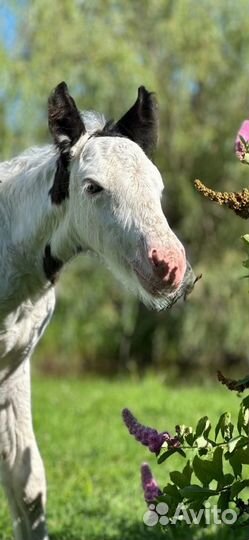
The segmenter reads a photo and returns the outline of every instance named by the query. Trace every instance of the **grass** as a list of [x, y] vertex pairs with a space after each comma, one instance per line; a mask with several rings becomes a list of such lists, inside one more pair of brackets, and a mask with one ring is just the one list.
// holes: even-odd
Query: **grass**
[[[194, 424], [201, 415], [207, 414], [214, 422], [223, 411], [229, 410], [236, 415], [238, 404], [238, 398], [221, 387], [168, 387], [158, 378], [148, 378], [141, 381], [121, 381], [109, 382], [102, 380], [70, 381], [62, 380], [34, 380], [33, 389], [33, 404], [35, 429], [46, 467], [48, 484], [48, 522], [52, 540], [132, 540], [168, 538], [181, 539], [233, 540], [235, 532], [219, 526], [219, 530], [194, 528], [189, 531], [174, 531], [172, 537], [154, 529], [146, 530], [142, 520], [146, 507], [141, 493], [139, 468], [144, 459], [150, 463], [159, 482], [163, 485], [167, 481], [169, 470], [178, 466], [180, 458], [175, 458], [161, 466], [157, 465], [154, 456], [150, 454], [129, 435], [122, 423], [120, 413], [123, 406], [128, 406], [141, 421], [159, 429], [173, 431], [175, 423]], [[11, 525], [4, 497], [0, 492], [0, 540], [8, 540], [12, 538]], [[249, 532], [244, 530], [240, 534], [236, 533], [236, 538], [243, 540], [249, 538]]]

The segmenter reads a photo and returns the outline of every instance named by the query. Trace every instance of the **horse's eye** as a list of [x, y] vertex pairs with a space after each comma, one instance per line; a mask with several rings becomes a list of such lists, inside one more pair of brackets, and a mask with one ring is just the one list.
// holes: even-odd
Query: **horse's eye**
[[102, 191], [103, 191], [103, 187], [99, 185], [99, 184], [92, 180], [88, 180], [86, 183], [85, 187], [85, 191], [90, 195], [94, 195]]

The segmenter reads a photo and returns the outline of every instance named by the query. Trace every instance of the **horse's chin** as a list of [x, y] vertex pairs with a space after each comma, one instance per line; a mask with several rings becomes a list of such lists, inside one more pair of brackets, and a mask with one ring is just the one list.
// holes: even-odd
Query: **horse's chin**
[[172, 304], [177, 300], [173, 300], [178, 294], [177, 288], [173, 287], [172, 284], [166, 284], [157, 280], [149, 279], [145, 277], [145, 274], [141, 273], [139, 269], [136, 267], [132, 269], [137, 279], [138, 283], [138, 295], [143, 303], [150, 308], [158, 310], [162, 310], [170, 308]]
[[139, 284], [138, 291], [137, 295], [147, 308], [159, 311], [165, 310], [171, 308], [173, 304], [175, 304], [180, 298], [184, 298], [179, 286], [179, 290], [175, 290], [174, 292], [158, 291], [150, 292]]

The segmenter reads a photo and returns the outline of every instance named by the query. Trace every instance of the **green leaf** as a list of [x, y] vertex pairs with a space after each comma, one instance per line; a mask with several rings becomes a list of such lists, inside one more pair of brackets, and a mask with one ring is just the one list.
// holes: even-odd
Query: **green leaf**
[[185, 425], [176, 425], [175, 428], [176, 433], [178, 437], [182, 437], [185, 433], [186, 429], [187, 429]]
[[242, 400], [242, 404], [243, 402], [244, 407], [249, 409], [249, 395], [248, 395]]
[[228, 460], [233, 471], [234, 475], [236, 478], [241, 477], [242, 469], [242, 464], [240, 458], [238, 454], [238, 451], [236, 451], [229, 455], [228, 456]]
[[206, 487], [204, 487], [197, 485], [190, 485], [192, 486], [187, 486], [181, 489], [180, 492], [183, 496], [184, 497], [190, 500], [194, 499], [204, 500], [210, 496], [218, 494], [217, 490], [210, 489]]
[[214, 451], [212, 458], [212, 460], [206, 460], [199, 457], [195, 456], [193, 460], [193, 468], [194, 472], [198, 479], [202, 482], [203, 486], [208, 486], [212, 480], [217, 480], [219, 483], [223, 478], [223, 461], [222, 463], [223, 450], [221, 447], [217, 447]]
[[213, 479], [212, 464], [210, 461], [199, 458], [201, 457], [195, 456], [193, 460], [193, 469], [196, 476], [205, 487], [207, 487], [209, 484]]
[[221, 489], [230, 487], [233, 483], [235, 479], [234, 475], [230, 473], [225, 473], [223, 477], [218, 483], [217, 489], [221, 490]]
[[238, 413], [237, 429], [241, 435], [242, 429], [248, 436], [249, 432], [249, 396], [248, 396], [242, 400], [240, 407], [239, 414]]
[[241, 236], [242, 241], [245, 243], [247, 248], [249, 248], [249, 234], [244, 234], [246, 235]]
[[192, 474], [193, 470], [193, 467], [191, 465], [190, 460], [188, 460], [182, 472], [183, 472], [184, 475], [187, 480], [188, 483], [190, 484]]
[[240, 461], [241, 464], [249, 465], [249, 446], [245, 447], [247, 448], [238, 448], [236, 451], [237, 456]]
[[235, 482], [234, 483], [231, 487], [231, 499], [234, 499], [244, 488], [249, 487], [249, 480], [247, 479], [243, 479], [245, 480], [239, 480]]
[[177, 425], [175, 428], [177, 436], [179, 439], [182, 445], [186, 445], [185, 444], [186, 441], [192, 448], [194, 437], [193, 431], [192, 427], [187, 426], [183, 425]]
[[183, 457], [185, 458], [186, 456], [186, 454], [182, 448], [176, 448], [175, 451]]
[[234, 438], [229, 441], [227, 445], [228, 447], [228, 452], [231, 453], [233, 452], [236, 447], [240, 442], [242, 437], [240, 436], [238, 436]]
[[228, 508], [230, 499], [230, 489], [227, 490], [222, 492], [219, 497], [217, 502], [217, 506], [222, 512]]
[[170, 478], [173, 483], [179, 487], [182, 488], [189, 484], [190, 483], [186, 481], [183, 474], [179, 471], [172, 471], [170, 474]]
[[180, 488], [182, 488], [190, 484], [193, 470], [190, 464], [190, 461], [188, 461], [182, 472], [178, 471], [172, 471], [170, 474], [170, 480]]
[[221, 425], [223, 421], [224, 414], [228, 414], [227, 413], [223, 413], [220, 417], [217, 424], [215, 428], [215, 440], [216, 440], [221, 429]]
[[218, 447], [214, 450], [212, 462], [214, 479], [218, 481], [221, 481], [224, 475], [223, 472], [223, 448], [219, 447]]
[[192, 433], [189, 433], [185, 434], [185, 440], [190, 447], [192, 447], [194, 443], [195, 437], [194, 439], [194, 434]]
[[207, 437], [211, 428], [211, 424], [209, 418], [206, 416], [204, 416], [198, 421], [195, 432], [195, 440], [203, 435], [204, 438], [208, 438]]
[[164, 487], [163, 491], [166, 495], [171, 496], [169, 497], [177, 502], [181, 502], [182, 501], [182, 497], [181, 490], [174, 484], [168, 484]]
[[158, 457], [157, 462], [159, 464], [163, 463], [166, 460], [173, 455], [176, 451], [176, 449], [170, 449], [164, 452]]
[[230, 440], [232, 437], [232, 435], [234, 427], [232, 423], [231, 422], [231, 414], [228, 412], [224, 412], [220, 417], [215, 429], [215, 441], [217, 438], [220, 431], [222, 435], [224, 439], [225, 440]]

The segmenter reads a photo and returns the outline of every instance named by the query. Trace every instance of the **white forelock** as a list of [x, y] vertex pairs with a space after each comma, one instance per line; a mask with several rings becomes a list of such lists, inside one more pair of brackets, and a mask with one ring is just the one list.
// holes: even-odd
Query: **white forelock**
[[82, 111], [81, 114], [85, 127], [88, 133], [91, 135], [95, 132], [103, 129], [106, 123], [106, 119], [104, 115], [100, 113], [93, 111]]

